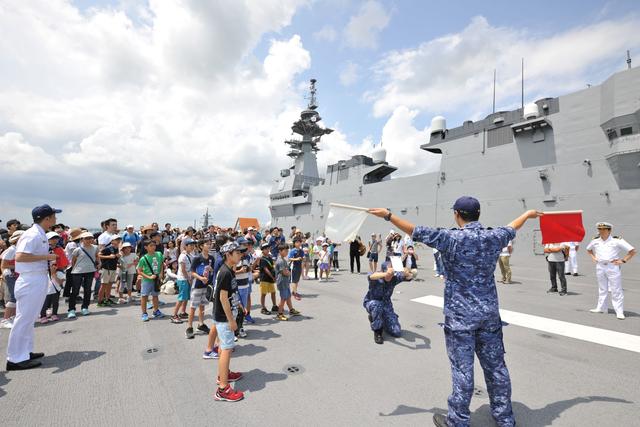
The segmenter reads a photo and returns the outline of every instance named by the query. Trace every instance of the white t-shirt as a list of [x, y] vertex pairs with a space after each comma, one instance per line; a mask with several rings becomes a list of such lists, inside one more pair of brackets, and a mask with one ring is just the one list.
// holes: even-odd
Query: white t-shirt
[[[24, 233], [23, 233], [16, 245], [16, 253], [28, 253], [34, 255], [49, 255], [49, 244], [44, 230], [39, 224], [35, 224]], [[27, 262], [16, 262], [15, 272], [19, 273], [33, 272], [46, 273], [48, 270], [48, 261], [44, 260], [45, 261]]]
[[[547, 257], [548, 261], [553, 262], [564, 262], [565, 260], [564, 254], [562, 250], [557, 252], [552, 252], [547, 254]], [[554, 244], [547, 244], [546, 243], [545, 248], [552, 249], [561, 248], [565, 248], [568, 246], [564, 243], [556, 243]]]
[[[191, 268], [192, 261], [196, 255], [194, 254], [187, 254], [186, 252], [182, 252], [178, 258], [178, 265], [177, 280], [189, 280]], [[186, 278], [182, 272], [181, 264], [184, 264], [187, 275]]]
[[586, 250], [593, 252], [598, 262], [607, 263], [616, 259], [620, 259], [620, 252], [622, 251], [629, 252], [635, 248], [622, 238], [614, 238], [610, 235], [609, 238], [603, 241], [601, 238], [596, 238], [589, 243]]
[[318, 252], [319, 258], [319, 263], [323, 263], [328, 264], [329, 262], [329, 252], [324, 250], [320, 250], [319, 254]]
[[512, 241], [509, 241], [507, 246], [502, 249], [500, 256], [507, 256], [507, 257], [511, 255], [509, 251], [509, 248], [512, 247]]
[[137, 265], [135, 262], [137, 258], [136, 254], [133, 252], [127, 255], [121, 255], [120, 260], [121, 268], [121, 272], [126, 272], [129, 274], [135, 274]]
[[[15, 259], [16, 249], [16, 245], [12, 245], [1, 254], [0, 259], [4, 260], [6, 262], [14, 261]], [[3, 276], [13, 276], [13, 271], [9, 268], [7, 268], [2, 271]]]

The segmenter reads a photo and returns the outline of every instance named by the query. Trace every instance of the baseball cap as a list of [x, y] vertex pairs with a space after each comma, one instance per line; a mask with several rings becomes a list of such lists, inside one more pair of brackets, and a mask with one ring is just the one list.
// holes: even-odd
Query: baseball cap
[[249, 243], [247, 239], [241, 236], [236, 239], [236, 243], [239, 245], [247, 245]]
[[227, 243], [225, 243], [220, 250], [220, 253], [224, 255], [224, 254], [229, 253], [235, 251], [245, 252], [247, 248], [243, 248], [239, 246], [237, 242], [233, 241]]
[[454, 204], [452, 208], [453, 210], [466, 212], [469, 213], [475, 213], [480, 212], [480, 205], [479, 201], [475, 198], [470, 196], [463, 196], [458, 198]]
[[122, 244], [121, 248], [133, 247], [132, 246], [130, 242], [126, 242]]
[[129, 225], [126, 226], [127, 229], [131, 228], [135, 228], [134, 225], [129, 224]]
[[58, 233], [51, 231], [49, 232], [47, 232], [46, 235], [47, 240], [49, 240], [53, 238], [60, 238], [60, 235]]
[[391, 265], [391, 263], [386, 261], [381, 264], [381, 270], [382, 272], [386, 272], [387, 270]]
[[18, 230], [14, 232], [9, 239], [9, 243], [13, 243], [19, 240], [20, 236], [25, 232], [22, 230]]
[[183, 243], [185, 244], [183, 245], [196, 244], [196, 241], [190, 238], [186, 238], [188, 239], [184, 239]]
[[262, 249], [268, 249], [270, 247], [269, 243], [264, 243], [260, 246], [261, 248]]
[[47, 204], [39, 206], [32, 209], [32, 217], [34, 221], [36, 221], [44, 218], [54, 214], [61, 213], [63, 210], [53, 208]]

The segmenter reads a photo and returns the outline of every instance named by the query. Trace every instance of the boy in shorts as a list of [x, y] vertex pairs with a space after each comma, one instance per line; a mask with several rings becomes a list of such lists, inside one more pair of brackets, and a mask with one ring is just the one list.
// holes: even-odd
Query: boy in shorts
[[117, 280], [117, 274], [118, 260], [120, 256], [119, 251], [119, 246], [121, 241], [121, 237], [117, 235], [113, 235], [105, 238], [108, 243], [105, 246], [100, 252], [98, 257], [101, 261], [102, 268], [101, 273], [101, 284], [98, 292], [97, 305], [103, 307], [112, 305], [111, 296], [111, 290], [113, 285]]
[[[275, 289], [276, 275], [274, 267], [274, 262], [269, 253], [269, 243], [264, 243], [261, 245], [262, 255], [259, 262], [260, 278], [261, 307], [262, 305], [261, 314], [270, 315], [274, 312], [277, 312], [278, 308], [276, 304], [276, 296]], [[268, 310], [265, 303], [267, 293], [271, 295], [272, 305], [271, 311]]]
[[276, 262], [275, 268], [278, 292], [280, 296], [280, 302], [278, 308], [277, 320], [285, 321], [289, 319], [284, 314], [284, 305], [287, 304], [291, 316], [296, 316], [302, 314], [293, 308], [291, 299], [290, 280], [291, 273], [288, 266], [288, 262], [286, 258], [288, 251], [288, 246], [285, 244], [278, 246], [279, 256]]
[[[136, 254], [132, 252], [133, 248], [130, 242], [124, 242], [121, 247], [121, 255], [119, 261], [120, 276], [119, 295], [118, 303], [129, 303], [132, 298], [132, 294], [133, 282], [136, 271], [136, 267], [138, 259]], [[122, 297], [126, 291], [127, 295], [126, 299]]]
[[187, 303], [190, 298], [190, 287], [189, 280], [191, 276], [191, 265], [194, 258], [195, 241], [190, 238], [186, 238], [182, 243], [184, 244], [185, 251], [180, 254], [178, 258], [178, 269], [177, 274], [178, 296], [171, 322], [177, 324], [183, 323], [183, 318], [188, 318], [186, 311]]
[[292, 295], [296, 300], [300, 300], [301, 298], [298, 292], [298, 284], [300, 280], [302, 273], [302, 265], [304, 257], [304, 253], [301, 247], [301, 240], [297, 238], [293, 240], [294, 248], [292, 248], [288, 255], [289, 261], [291, 264], [291, 275]]
[[146, 254], [140, 258], [137, 266], [138, 274], [141, 278], [141, 299], [142, 321], [146, 323], [149, 319], [147, 312], [147, 307], [148, 297], [151, 296], [153, 305], [153, 314], [154, 318], [161, 318], [165, 316], [159, 309], [159, 302], [158, 298], [163, 272], [163, 256], [160, 252], [156, 252], [156, 243], [152, 240], [147, 240], [143, 243]]
[[214, 296], [214, 320], [219, 342], [219, 351], [217, 388], [214, 396], [215, 400], [235, 402], [244, 399], [244, 394], [233, 389], [229, 384], [242, 378], [242, 374], [230, 371], [230, 361], [233, 349], [235, 345], [234, 338], [234, 332], [238, 327], [236, 321], [238, 306], [237, 284], [235, 277], [234, 269], [242, 257], [242, 248], [235, 242], [227, 242], [220, 250], [221, 255], [226, 258], [217, 275]]
[[215, 257], [209, 253], [211, 246], [210, 241], [206, 240], [200, 242], [199, 249], [201, 253], [192, 260], [191, 268], [192, 286], [190, 290], [190, 310], [187, 324], [186, 339], [194, 339], [193, 320], [196, 308], [198, 308], [198, 317], [199, 325], [197, 328], [202, 334], [209, 334], [210, 330], [208, 326], [204, 323], [204, 311], [209, 302], [206, 296], [207, 290], [207, 286], [212, 283], [213, 275], [213, 269], [215, 261]]

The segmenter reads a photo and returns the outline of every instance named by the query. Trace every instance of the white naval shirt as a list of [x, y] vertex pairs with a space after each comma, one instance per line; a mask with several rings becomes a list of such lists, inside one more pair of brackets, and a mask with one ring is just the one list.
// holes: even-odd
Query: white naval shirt
[[588, 251], [593, 251], [598, 263], [606, 264], [611, 261], [616, 259], [620, 259], [620, 252], [623, 251], [629, 252], [635, 248], [621, 238], [614, 238], [610, 235], [609, 238], [603, 241], [600, 237], [593, 239], [588, 245], [586, 249]]
[[[40, 225], [36, 224], [23, 233], [16, 246], [16, 253], [28, 253], [34, 255], [45, 255], [49, 254], [49, 245], [45, 231]], [[37, 272], [46, 273], [48, 270], [48, 261], [44, 260], [45, 261], [29, 262], [16, 262], [15, 267], [15, 271], [21, 274], [31, 272]]]

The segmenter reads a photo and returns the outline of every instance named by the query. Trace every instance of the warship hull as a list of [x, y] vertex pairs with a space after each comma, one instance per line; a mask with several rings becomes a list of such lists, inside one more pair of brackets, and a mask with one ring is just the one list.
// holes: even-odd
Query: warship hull
[[[595, 222], [608, 221], [614, 225], [613, 235], [622, 237], [637, 248], [640, 242], [640, 69], [633, 68], [615, 74], [600, 85], [556, 98], [547, 98], [535, 102], [538, 113], [525, 118], [527, 108], [494, 113], [479, 122], [467, 122], [456, 129], [433, 129], [430, 141], [422, 146], [426, 156], [441, 156], [438, 172], [395, 178], [389, 177], [395, 168], [382, 161], [360, 156], [329, 166], [324, 180], [292, 198], [271, 198], [272, 225], [281, 227], [287, 232], [292, 225], [316, 235], [322, 233], [331, 202], [368, 207], [386, 207], [399, 216], [417, 224], [449, 228], [455, 226], [451, 206], [460, 195], [472, 195], [481, 201], [481, 223], [492, 227], [504, 225], [528, 209], [547, 211], [582, 210], [586, 234], [582, 247], [596, 234]], [[539, 223], [528, 223], [518, 234], [514, 246], [514, 264], [542, 265], [544, 261]], [[366, 220], [359, 234], [366, 240], [373, 233], [387, 235], [391, 226], [372, 216]], [[635, 260], [624, 267], [624, 279], [640, 280], [640, 264]], [[578, 252], [581, 269], [592, 269], [591, 260], [583, 249]]]

